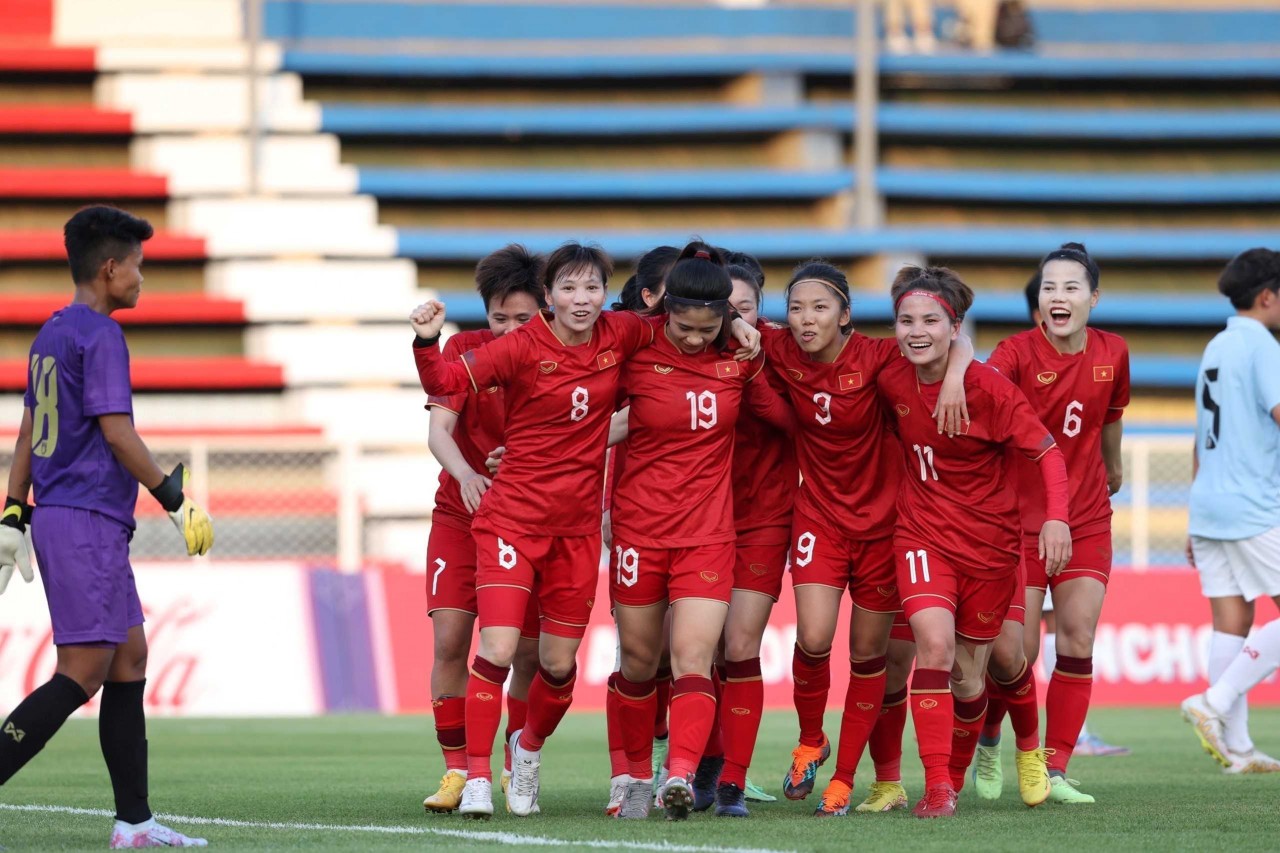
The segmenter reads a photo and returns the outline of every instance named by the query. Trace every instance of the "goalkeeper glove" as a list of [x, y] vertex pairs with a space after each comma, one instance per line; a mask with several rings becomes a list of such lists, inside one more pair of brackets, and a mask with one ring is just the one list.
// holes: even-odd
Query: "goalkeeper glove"
[[26, 526], [31, 516], [31, 507], [16, 499], [7, 497], [3, 514], [0, 518], [0, 595], [4, 592], [16, 567], [25, 582], [30, 583], [34, 577], [25, 535]]
[[175, 468], [151, 493], [166, 511], [183, 538], [190, 556], [205, 555], [210, 551], [214, 541], [212, 520], [206, 511], [190, 498], [184, 495], [183, 490], [191, 478], [184, 465], [178, 464]]

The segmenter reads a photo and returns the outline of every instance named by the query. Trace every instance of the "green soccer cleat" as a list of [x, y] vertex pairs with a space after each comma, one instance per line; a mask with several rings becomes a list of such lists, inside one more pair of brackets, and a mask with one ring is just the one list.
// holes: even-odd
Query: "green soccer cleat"
[[985, 800], [998, 800], [1002, 794], [1003, 776], [1000, 745], [998, 743], [991, 746], [978, 745], [975, 754], [975, 759], [972, 775], [975, 789], [979, 797]]
[[748, 778], [745, 785], [744, 792], [746, 801], [751, 802], [776, 802], [777, 798], [769, 794], [764, 790], [755, 784]]
[[1048, 802], [1066, 804], [1092, 804], [1096, 802], [1093, 796], [1081, 792], [1074, 786], [1080, 783], [1062, 776], [1051, 776]]

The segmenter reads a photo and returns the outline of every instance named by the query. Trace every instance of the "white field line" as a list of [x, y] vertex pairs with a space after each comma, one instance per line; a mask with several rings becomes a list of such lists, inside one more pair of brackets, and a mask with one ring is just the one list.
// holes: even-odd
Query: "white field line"
[[[602, 849], [620, 849], [666, 853], [774, 853], [784, 853], [771, 849], [689, 845], [664, 842], [641, 842], [618, 840], [579, 840], [520, 834], [511, 832], [477, 831], [415, 826], [348, 825], [307, 823], [251, 821], [169, 814], [156, 814], [157, 819], [182, 826], [189, 825], [278, 830], [438, 836], [512, 846], [571, 847]], [[111, 817], [115, 814], [111, 810], [42, 805], [9, 804], [0, 803], [1, 811]]]

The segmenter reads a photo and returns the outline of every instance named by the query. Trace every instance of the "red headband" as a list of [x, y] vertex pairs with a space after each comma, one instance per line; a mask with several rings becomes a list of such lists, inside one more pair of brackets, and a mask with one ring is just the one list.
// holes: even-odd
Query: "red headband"
[[941, 306], [954, 322], [957, 318], [955, 310], [938, 294], [933, 292], [921, 290], [911, 290], [902, 294], [895, 303], [894, 308], [896, 315], [902, 301], [909, 296], [922, 296], [931, 299]]

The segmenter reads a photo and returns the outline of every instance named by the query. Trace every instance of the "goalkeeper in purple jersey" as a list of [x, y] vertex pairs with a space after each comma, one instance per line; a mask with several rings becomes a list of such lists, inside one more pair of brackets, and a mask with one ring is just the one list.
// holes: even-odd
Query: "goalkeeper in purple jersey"
[[[122, 330], [111, 314], [137, 305], [141, 288], [142, 243], [154, 234], [150, 223], [115, 208], [95, 205], [78, 211], [64, 226], [65, 245], [76, 290], [71, 304], [55, 312], [38, 333], [30, 350], [28, 387], [0, 527], [0, 593], [17, 569], [28, 583], [33, 577], [24, 529], [29, 525], [49, 608], [57, 654], [56, 674], [14, 708], [0, 729], [0, 786], [8, 782], [49, 740], [71, 714], [102, 689], [99, 719], [100, 743], [112, 783], [117, 811], [111, 847], [206, 846], [203, 839], [190, 838], [155, 822], [147, 800], [147, 748], [143, 699], [147, 642], [129, 554], [139, 482], [147, 487], [183, 534], [189, 555], [207, 554], [213, 542], [212, 522], [204, 510], [182, 493], [186, 476], [182, 465], [166, 476], [134, 429], [128, 352]], [[26, 501], [34, 490], [35, 510]]]

